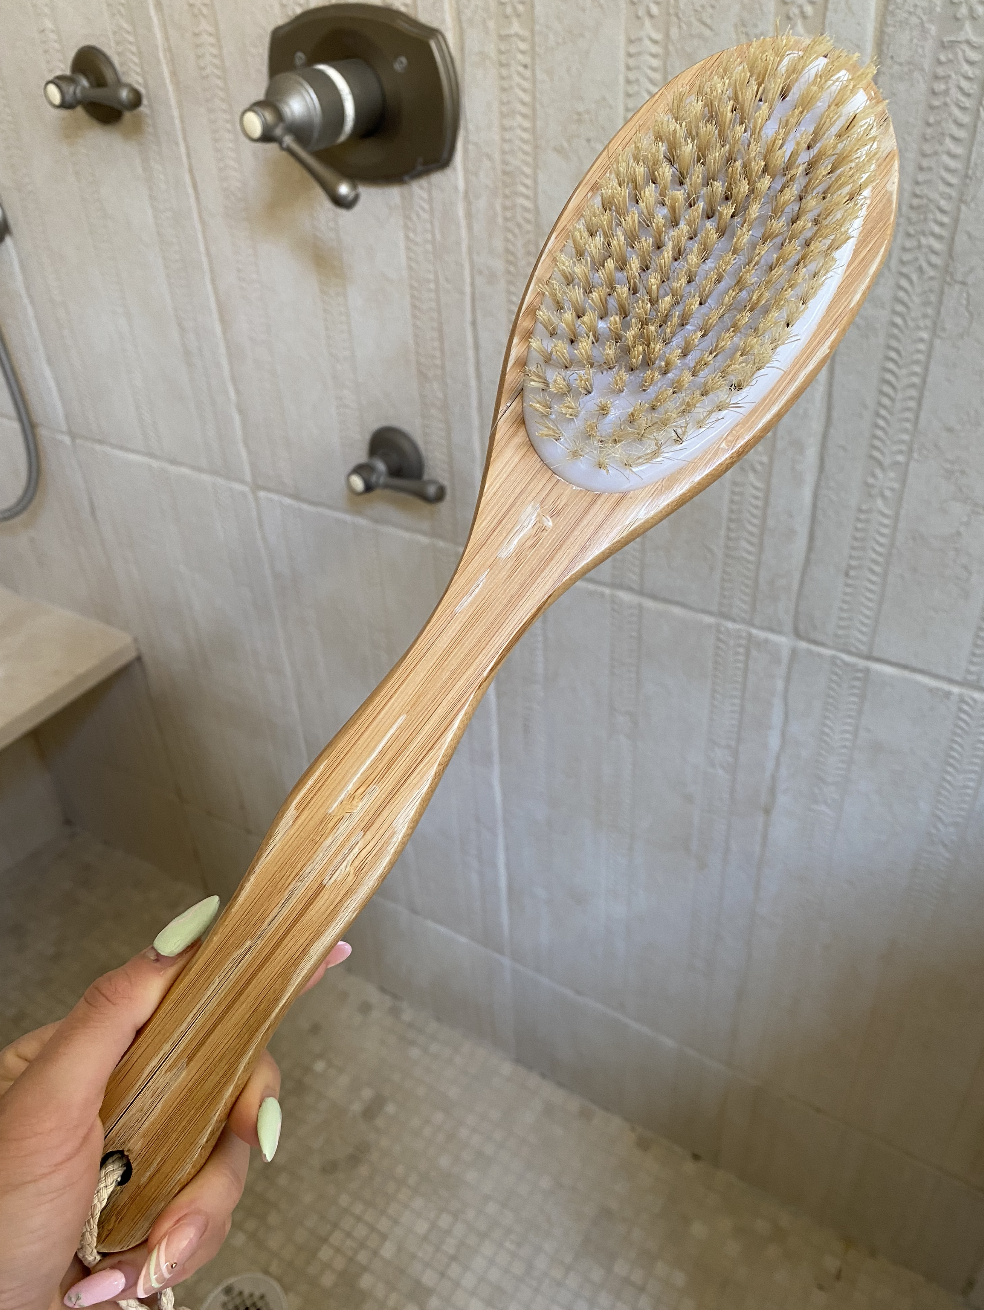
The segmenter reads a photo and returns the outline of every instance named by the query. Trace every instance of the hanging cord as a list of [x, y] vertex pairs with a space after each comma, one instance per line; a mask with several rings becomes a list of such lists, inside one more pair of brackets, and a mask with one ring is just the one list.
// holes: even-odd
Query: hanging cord
[[[8, 506], [0, 507], [0, 523], [10, 521], [24, 512], [31, 504], [37, 492], [40, 468], [39, 450], [36, 432], [3, 335], [0, 330], [0, 367], [5, 379], [21, 430], [27, 462], [27, 475], [22, 494]], [[0, 244], [9, 233], [9, 227], [1, 206], [0, 209]]]
[[[126, 1158], [119, 1152], [108, 1155], [103, 1161], [90, 1212], [83, 1230], [78, 1250], [78, 1256], [87, 1268], [93, 1268], [101, 1258], [97, 1248], [99, 1218], [112, 1193], [127, 1170]], [[158, 1293], [158, 1310], [174, 1310], [175, 1303], [173, 1289], [165, 1288]], [[147, 1310], [141, 1301], [128, 1298], [116, 1302], [124, 1310]]]

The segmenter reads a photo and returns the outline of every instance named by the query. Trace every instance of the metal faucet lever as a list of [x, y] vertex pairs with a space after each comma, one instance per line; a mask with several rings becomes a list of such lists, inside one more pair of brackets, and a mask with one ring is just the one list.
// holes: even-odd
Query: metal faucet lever
[[423, 478], [424, 461], [420, 449], [411, 436], [401, 429], [393, 427], [383, 427], [375, 430], [370, 439], [368, 460], [357, 464], [347, 475], [347, 486], [355, 495], [364, 495], [378, 489], [392, 490], [415, 496], [429, 503], [438, 503], [444, 499], [446, 492], [444, 485], [437, 480]]
[[45, 98], [52, 107], [67, 110], [82, 107], [90, 116], [103, 123], [117, 122], [124, 113], [138, 109], [142, 103], [142, 95], [139, 89], [121, 79], [114, 63], [102, 50], [94, 46], [82, 46], [73, 57], [70, 73], [53, 76], [43, 86]]
[[275, 142], [303, 166], [335, 205], [349, 210], [359, 201], [359, 185], [311, 153], [372, 133], [383, 113], [383, 91], [376, 73], [364, 60], [352, 58], [304, 67], [278, 74], [271, 79], [264, 98], [247, 107], [240, 116], [241, 131], [253, 142]]

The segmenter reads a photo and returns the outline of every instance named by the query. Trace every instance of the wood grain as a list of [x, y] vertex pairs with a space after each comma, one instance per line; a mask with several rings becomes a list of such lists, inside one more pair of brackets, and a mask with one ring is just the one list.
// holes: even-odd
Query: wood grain
[[305, 773], [282, 808], [245, 878], [206, 941], [115, 1071], [103, 1107], [107, 1150], [124, 1150], [133, 1166], [132, 1180], [111, 1199], [100, 1225], [100, 1249], [121, 1250], [143, 1240], [158, 1212], [203, 1164], [256, 1057], [313, 971], [381, 884], [419, 819], [467, 723], [505, 655], [534, 619], [582, 575], [683, 504], [727, 470], [781, 418], [827, 360], [856, 314], [889, 248], [896, 209], [898, 162], [891, 122], [875, 87], [868, 92], [881, 106], [881, 158], [858, 238], [844, 276], [807, 344], [761, 399], [726, 434], [657, 483], [629, 493], [592, 493], [572, 486], [549, 471], [528, 440], [522, 414], [522, 372], [542, 283], [614, 154], [629, 142], [677, 90], [712, 76], [718, 55], [678, 76], [637, 112], [605, 148], [570, 198], [542, 249], [517, 312], [503, 366], [482, 486], [468, 542], [447, 590], [414, 644]]

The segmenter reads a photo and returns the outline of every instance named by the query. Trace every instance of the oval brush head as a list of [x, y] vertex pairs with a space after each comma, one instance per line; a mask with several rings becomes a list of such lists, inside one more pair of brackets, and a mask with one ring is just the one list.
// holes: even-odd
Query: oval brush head
[[544, 284], [524, 370], [524, 414], [527, 430], [539, 454], [558, 475], [592, 491], [625, 491], [657, 480], [721, 432], [753, 403], [771, 367], [799, 348], [827, 304], [848, 262], [877, 157], [877, 122], [864, 87], [873, 71], [820, 36], [808, 42], [782, 36], [758, 40], [723, 57], [709, 81], [682, 93], [617, 155]]

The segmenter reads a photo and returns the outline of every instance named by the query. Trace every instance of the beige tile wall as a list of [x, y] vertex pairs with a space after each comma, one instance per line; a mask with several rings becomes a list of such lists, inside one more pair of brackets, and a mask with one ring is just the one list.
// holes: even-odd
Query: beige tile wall
[[[229, 891], [293, 779], [410, 641], [448, 577], [469, 524], [503, 343], [533, 256], [568, 191], [615, 128], [665, 77], [717, 48], [788, 22], [877, 53], [902, 152], [902, 214], [889, 264], [835, 361], [774, 435], [705, 495], [567, 594], [509, 657], [398, 868], [353, 933], [362, 972], [605, 1105], [732, 1169], [957, 1291], [969, 1285], [984, 1256], [984, 797], [984, 445], [981, 436], [984, 7], [973, 0], [418, 0], [417, 13], [445, 29], [455, 50], [465, 98], [462, 140], [450, 170], [405, 188], [368, 191], [355, 214], [333, 212], [289, 159], [241, 139], [235, 113], [262, 89], [267, 31], [294, 10], [289, 0], [0, 0], [0, 189], [15, 235], [0, 251], [0, 310], [42, 430], [46, 479], [36, 508], [0, 533], [0, 581], [133, 631], [144, 663], [46, 735], [43, 746], [73, 818], [187, 878]], [[146, 94], [146, 108], [112, 129], [45, 108], [39, 88], [86, 40], [103, 44]], [[382, 421], [414, 431], [450, 493], [443, 505], [347, 497], [342, 477]], [[10, 408], [0, 394], [0, 487], [13, 492], [20, 466]]]

